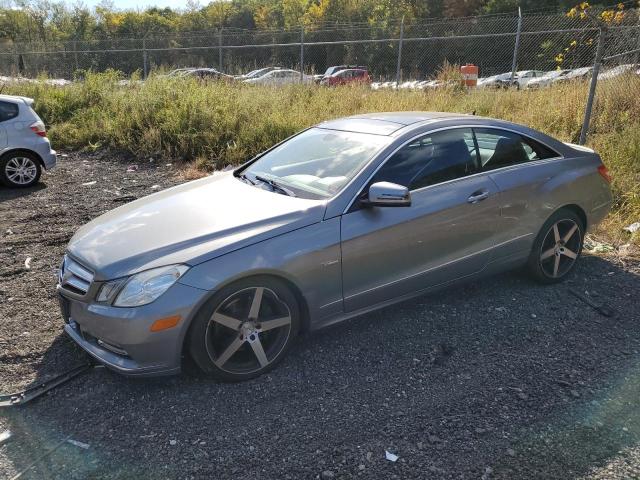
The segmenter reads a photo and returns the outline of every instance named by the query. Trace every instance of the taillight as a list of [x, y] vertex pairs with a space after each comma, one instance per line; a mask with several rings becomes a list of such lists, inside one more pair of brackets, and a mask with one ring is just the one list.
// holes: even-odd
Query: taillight
[[612, 179], [610, 175], [606, 166], [602, 164], [598, 168], [598, 172], [604, 179], [607, 183], [611, 183]]
[[35, 133], [35, 134], [42, 137], [46, 137], [47, 136], [45, 126], [42, 121], [38, 121], [33, 123], [28, 127]]

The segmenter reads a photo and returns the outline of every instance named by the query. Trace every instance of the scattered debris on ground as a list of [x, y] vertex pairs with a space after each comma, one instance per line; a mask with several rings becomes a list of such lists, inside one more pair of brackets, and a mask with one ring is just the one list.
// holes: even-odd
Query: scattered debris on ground
[[634, 233], [640, 230], [640, 222], [635, 222], [633, 223], [623, 229], [631, 233]]

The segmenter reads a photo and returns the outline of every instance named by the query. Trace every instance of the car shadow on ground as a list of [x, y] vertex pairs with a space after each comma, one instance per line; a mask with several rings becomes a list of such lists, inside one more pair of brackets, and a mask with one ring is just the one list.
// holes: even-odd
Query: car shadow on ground
[[34, 193], [47, 188], [46, 183], [40, 182], [30, 187], [22, 188], [9, 188], [5, 186], [0, 183], [0, 193], [1, 201], [13, 200], [14, 199], [30, 195]]
[[[328, 470], [340, 477], [397, 478], [577, 478], [622, 468], [622, 478], [633, 476], [624, 465], [626, 456], [638, 451], [640, 438], [640, 329], [638, 325], [638, 275], [600, 257], [586, 256], [568, 283], [541, 287], [517, 272], [499, 275], [411, 300], [302, 337], [281, 365], [271, 373], [245, 383], [222, 385], [190, 370], [177, 378], [129, 379], [102, 369], [94, 370], [27, 406], [2, 412], [17, 440], [7, 445], [5, 455], [17, 470], [28, 464], [31, 457], [67, 435], [92, 446], [86, 450], [67, 444], [35, 467], [42, 478], [183, 478], [207, 476], [213, 478], [314, 478]], [[38, 382], [51, 373], [51, 364], [66, 364], [83, 359], [71, 342], [60, 335], [41, 357]], [[620, 313], [614, 318], [606, 318], [568, 293], [569, 288], [588, 293], [598, 302], [605, 301]], [[396, 463], [384, 459], [385, 449], [400, 455]]]

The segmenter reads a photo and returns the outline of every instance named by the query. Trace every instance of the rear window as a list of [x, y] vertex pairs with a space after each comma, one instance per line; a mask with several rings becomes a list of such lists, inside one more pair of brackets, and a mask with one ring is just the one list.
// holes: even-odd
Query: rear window
[[559, 155], [547, 147], [527, 137], [524, 137], [514, 132], [497, 129], [487, 128], [474, 128], [474, 132], [479, 150], [482, 170], [486, 171], [498, 168], [551, 158], [558, 157]]
[[19, 108], [17, 104], [9, 102], [4, 101], [0, 101], [0, 122], [6, 121], [14, 118], [18, 116]]

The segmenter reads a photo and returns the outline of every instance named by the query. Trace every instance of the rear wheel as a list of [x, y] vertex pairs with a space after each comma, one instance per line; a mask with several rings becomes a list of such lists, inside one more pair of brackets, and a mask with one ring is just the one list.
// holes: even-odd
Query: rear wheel
[[14, 152], [6, 155], [0, 159], [0, 181], [8, 187], [19, 188], [23, 188], [31, 186], [38, 182], [41, 175], [41, 166], [39, 161], [33, 154], [25, 152]]
[[205, 372], [218, 379], [225, 381], [241, 381], [256, 377], [272, 369], [285, 355], [298, 332], [300, 323], [299, 305], [295, 296], [283, 282], [270, 277], [256, 277], [234, 283], [218, 292], [194, 319], [189, 336], [189, 346], [191, 355], [198, 366]]
[[556, 283], [565, 279], [573, 269], [582, 251], [584, 228], [583, 221], [570, 209], [561, 209], [555, 213], [546, 221], [536, 239], [528, 263], [528, 268], [533, 277], [542, 283]]

